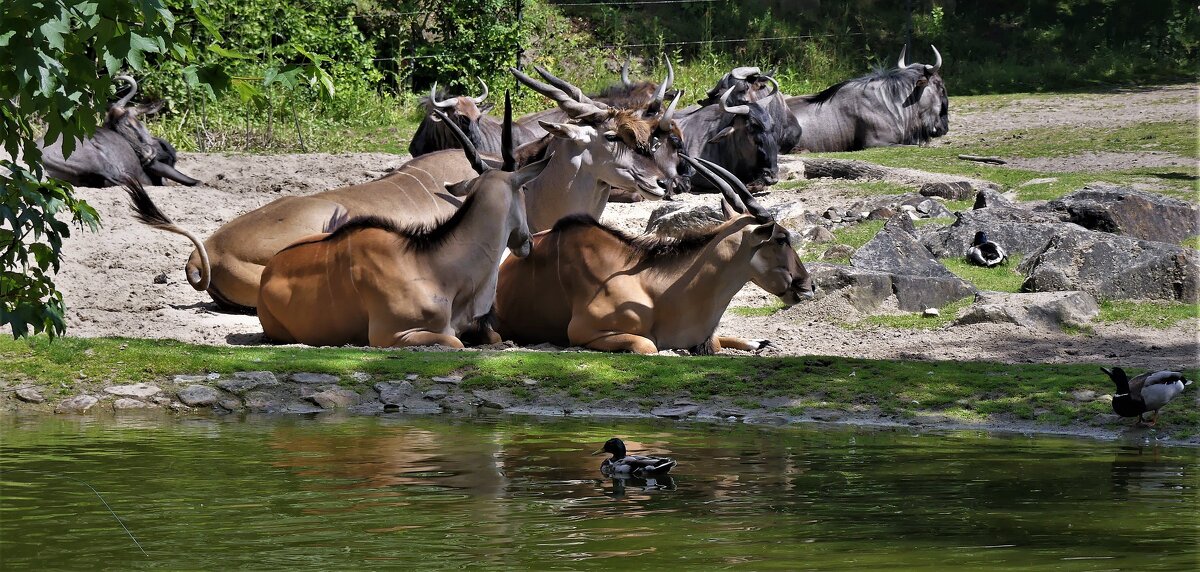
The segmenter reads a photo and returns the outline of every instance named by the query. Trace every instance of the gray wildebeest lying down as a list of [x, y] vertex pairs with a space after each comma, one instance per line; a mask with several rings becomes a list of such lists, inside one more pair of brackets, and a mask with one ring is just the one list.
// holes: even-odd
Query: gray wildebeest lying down
[[[362, 216], [384, 215], [403, 225], [435, 222], [449, 216], [463, 203], [452, 184], [477, 176], [461, 149], [436, 151], [409, 161], [394, 172], [377, 180], [305, 196], [284, 196], [227, 223], [202, 242], [155, 210], [148, 197], [135, 203], [135, 212], [154, 227], [186, 236], [197, 246], [186, 265], [186, 277], [194, 289], [207, 291], [220, 306], [228, 310], [252, 313], [258, 299], [259, 281], [264, 266], [275, 253], [301, 238], [328, 230], [331, 221]], [[654, 199], [661, 196], [667, 181], [675, 177], [679, 148], [669, 141], [662, 141], [662, 123], [674, 129], [669, 117], [649, 119], [608, 107], [605, 112], [594, 106], [578, 102], [557, 89], [534, 81], [537, 89], [569, 109], [570, 117], [580, 117], [579, 123], [551, 124], [554, 133], [526, 146], [517, 167], [548, 157], [552, 159], [541, 175], [526, 185], [527, 218], [533, 232], [548, 229], [561, 217], [580, 211], [598, 218], [603, 211], [612, 188], [641, 192]], [[457, 130], [453, 121], [442, 121]], [[638, 151], [654, 146], [655, 151]], [[462, 141], [469, 141], [458, 129]]]
[[498, 266], [506, 246], [515, 258], [527, 255], [531, 247], [522, 186], [540, 174], [550, 161], [546, 158], [514, 172], [511, 141], [505, 141], [503, 169], [489, 169], [468, 141], [463, 149], [481, 175], [462, 184], [466, 197], [458, 210], [441, 222], [403, 227], [382, 217], [354, 218], [328, 233], [305, 238], [277, 253], [264, 268], [256, 311], [267, 337], [278, 342], [325, 346], [350, 344], [383, 347], [442, 345], [461, 349], [466, 341], [488, 343], [501, 341], [485, 320], [493, 304]]
[[817, 94], [787, 98], [788, 105], [801, 125], [802, 133], [797, 150], [820, 152], [853, 151], [871, 147], [920, 144], [948, 133], [948, 97], [940, 73], [942, 58], [936, 48], [931, 46], [936, 57], [935, 64], [906, 64], [903, 49], [896, 69], [880, 71], [834, 85]]
[[[502, 125], [501, 121], [487, 114], [492, 106], [484, 103], [489, 91], [485, 82], [479, 80], [483, 87], [483, 93], [476, 97], [471, 96], [445, 97], [444, 93], [439, 95], [436, 82], [432, 87], [429, 96], [421, 98], [421, 102], [426, 111], [426, 115], [419, 125], [408, 148], [410, 154], [415, 158], [438, 150], [462, 148], [456, 136], [433, 111], [440, 110], [459, 126], [480, 153], [495, 155], [500, 152]], [[536, 138], [534, 131], [517, 124], [514, 128], [514, 145], [519, 146]]]
[[680, 238], [646, 236], [631, 238], [586, 216], [565, 217], [551, 231], [534, 236], [531, 255], [521, 259], [509, 258], [501, 265], [495, 303], [496, 328], [503, 338], [526, 344], [547, 342], [563, 346], [572, 345], [607, 351], [630, 351], [650, 355], [662, 349], [689, 349], [696, 353], [713, 353], [724, 347], [756, 351], [768, 343], [715, 335], [720, 318], [734, 295], [749, 280], [789, 305], [812, 297], [814, 285], [791, 243], [789, 230], [779, 225], [734, 176], [713, 163], [684, 156], [695, 169], [719, 182], [727, 222]]
[[162, 107], [162, 102], [149, 105], [128, 106], [137, 91], [137, 82], [128, 76], [122, 75], [115, 78], [130, 83], [130, 92], [108, 107], [103, 125], [97, 128], [93, 135], [79, 142], [69, 157], [64, 157], [62, 136], [42, 147], [43, 165], [48, 176], [79, 186], [104, 187], [123, 185], [128, 178], [143, 184], [162, 185], [165, 178], [190, 186], [196, 185], [201, 182], [175, 170], [176, 150], [167, 141], [151, 135], [139, 118], [157, 113]]
[[[679, 113], [678, 122], [682, 130], [685, 150], [687, 154], [714, 162], [734, 174], [738, 179], [759, 190], [777, 182], [779, 147], [773, 118], [766, 107], [750, 98], [750, 90], [745, 86], [731, 85], [718, 97], [716, 105], [685, 109]], [[691, 177], [691, 190], [705, 192], [718, 191], [718, 187], [705, 176], [697, 173]], [[772, 99], [764, 99], [763, 103], [769, 103]]]
[[779, 89], [778, 82], [773, 78], [774, 70], [764, 73], [757, 67], [736, 67], [728, 73], [698, 102], [701, 106], [716, 105], [723, 93], [731, 87], [737, 87], [736, 93], [743, 93], [744, 100], [758, 103], [770, 116], [772, 124], [772, 132], [775, 137], [780, 153], [788, 153], [800, 142], [801, 128], [795, 116], [788, 107], [786, 97]]

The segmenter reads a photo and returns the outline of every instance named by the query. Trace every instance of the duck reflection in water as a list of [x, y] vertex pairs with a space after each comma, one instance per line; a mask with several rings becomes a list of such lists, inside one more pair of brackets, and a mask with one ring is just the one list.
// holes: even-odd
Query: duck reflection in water
[[[615, 476], [611, 477], [612, 485], [611, 491], [606, 491], [605, 495], [615, 499], [625, 498], [627, 487], [646, 493], [655, 493], [663, 491], [676, 491], [675, 479], [669, 475], [660, 475], [658, 476], [642, 478], [626, 476]], [[604, 481], [596, 481], [603, 487]]]

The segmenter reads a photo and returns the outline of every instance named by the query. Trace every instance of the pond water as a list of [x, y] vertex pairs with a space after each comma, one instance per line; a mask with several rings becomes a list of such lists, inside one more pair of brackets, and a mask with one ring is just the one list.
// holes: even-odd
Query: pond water
[[[990, 436], [974, 432], [941, 433], [818, 426], [786, 427], [663, 423], [651, 421], [503, 418], [295, 418], [178, 420], [122, 417], [99, 420], [56, 417], [0, 418], [0, 565], [5, 569], [415, 569], [456, 569], [472, 565], [489, 569], [712, 568], [856, 570], [1196, 570], [1200, 554], [1198, 449], [1050, 437]], [[613, 435], [624, 437], [631, 450], [673, 455], [679, 462], [669, 483], [602, 479], [592, 452]]]

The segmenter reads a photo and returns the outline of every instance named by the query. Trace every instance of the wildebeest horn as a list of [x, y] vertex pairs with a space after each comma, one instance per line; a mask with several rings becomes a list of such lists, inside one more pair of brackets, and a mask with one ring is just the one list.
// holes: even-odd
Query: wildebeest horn
[[516, 168], [516, 161], [513, 154], [513, 131], [512, 109], [509, 90], [505, 89], [505, 105], [502, 132], [501, 152], [502, 158], [502, 170], [508, 172], [513, 172]]
[[682, 89], [677, 91], [675, 96], [665, 112], [659, 120], [658, 129], [663, 132], [667, 133], [671, 132], [671, 125], [673, 120], [673, 116], [677, 104], [684, 95], [685, 90]]
[[450, 127], [462, 146], [465, 154], [472, 167], [478, 174], [482, 174], [490, 169], [490, 168], [482, 159], [477, 150], [470, 140], [454, 121], [451, 121], [449, 117], [439, 109], [434, 108], [432, 112]]
[[902, 50], [899, 57], [897, 64], [899, 69], [902, 69], [907, 67], [905, 60], [907, 44], [906, 46], [902, 46]]
[[121, 98], [116, 103], [112, 104], [116, 107], [121, 108], [125, 108], [135, 95], [139, 87], [135, 79], [128, 75], [123, 74], [115, 77], [114, 80], [122, 80], [126, 82], [130, 85], [130, 92]]
[[930, 71], [930, 75], [938, 73], [942, 64], [942, 58], [939, 51], [931, 43], [931, 47], [935, 55], [936, 59]]
[[679, 153], [679, 157], [683, 159], [697, 171], [708, 179], [720, 189], [725, 200], [737, 213], [746, 213], [746, 206], [738, 195], [729, 184], [725, 178], [716, 174], [698, 161], [685, 153]]
[[536, 80], [514, 68], [510, 68], [510, 72], [522, 83], [545, 96], [555, 100], [561, 109], [574, 119], [585, 119], [599, 121], [608, 117], [606, 109], [590, 103], [583, 103], [574, 99], [562, 90]]
[[749, 105], [742, 105], [728, 106], [728, 98], [737, 86], [730, 86], [721, 96], [719, 100], [719, 104], [722, 111], [735, 114], [745, 115], [749, 115], [750, 111]]
[[769, 98], [773, 96], [780, 91], [780, 87], [777, 81], [770, 75], [766, 75], [762, 77], [765, 77], [772, 85], [772, 91], [765, 97]]
[[562, 79], [555, 76], [540, 66], [534, 66], [535, 70], [552, 85], [560, 89], [574, 100], [585, 104], [592, 105], [603, 110], [607, 110], [608, 106], [602, 103], [595, 102], [586, 96], [581, 89]]
[[717, 164], [699, 157], [698, 161], [727, 180], [732, 185], [742, 200], [748, 213], [754, 216], [759, 222], [763, 224], [774, 221], [774, 217], [763, 207], [757, 202], [744, 184], [735, 176], [727, 170]]
[[622, 64], [620, 76], [622, 84], [626, 87], [631, 87], [631, 82], [629, 76], [631, 58], [627, 57], [626, 61]]
[[654, 100], [660, 102], [664, 100], [666, 92], [671, 86], [674, 80], [674, 70], [669, 57], [664, 54], [664, 58], [667, 68], [667, 74], [663, 82], [659, 86], [654, 96]]
[[485, 81], [481, 78], [477, 78], [480, 84], [481, 83], [483, 88], [483, 92], [480, 96], [471, 98], [474, 103], [478, 105], [484, 102], [489, 94], [488, 86]]
[[735, 79], [744, 81], [753, 76], [760, 75], [761, 71], [758, 67], [749, 66], [745, 67], [739, 67], [732, 70], [731, 74]]
[[431, 103], [438, 109], [445, 109], [454, 107], [456, 104], [456, 98], [452, 98], [439, 102], [436, 95], [437, 87], [437, 82], [435, 81], [431, 89], [430, 98]]

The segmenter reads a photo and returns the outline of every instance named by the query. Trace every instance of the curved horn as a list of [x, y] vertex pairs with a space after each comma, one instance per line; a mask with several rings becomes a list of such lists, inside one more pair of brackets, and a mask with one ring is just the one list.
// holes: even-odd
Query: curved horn
[[902, 69], [907, 67], [905, 60], [907, 44], [906, 46], [902, 46], [902, 50], [899, 57], [897, 64], [899, 69]]
[[714, 173], [705, 166], [690, 156], [684, 153], [679, 153], [679, 157], [683, 159], [697, 171], [708, 179], [720, 189], [723, 197], [728, 204], [738, 213], [746, 213], [746, 207], [738, 195], [724, 178]]
[[938, 73], [942, 65], [942, 57], [936, 47], [931, 44], [931, 48], [935, 54], [936, 59], [931, 71], [931, 75]]
[[763, 207], [757, 202], [744, 184], [735, 176], [724, 168], [710, 161], [701, 158], [697, 160], [727, 180], [732, 185], [742, 200], [746, 208], [746, 212], [754, 216], [759, 222], [763, 224], [774, 221], [774, 217]]
[[130, 85], [130, 92], [113, 104], [116, 107], [125, 108], [138, 91], [138, 83], [129, 75], [122, 74], [115, 77], [114, 80], [122, 80], [126, 82]]
[[659, 86], [654, 95], [654, 100], [660, 102], [664, 100], [666, 92], [671, 86], [674, 80], [674, 72], [672, 64], [669, 58], [664, 53], [664, 58], [667, 68], [667, 74], [663, 82]]
[[620, 76], [622, 84], [626, 87], [631, 87], [631, 82], [629, 76], [630, 66], [631, 60], [628, 56], [626, 60], [622, 65]]
[[436, 95], [437, 87], [437, 83], [436, 80], [431, 88], [430, 97], [430, 103], [439, 109], [446, 109], [454, 107], [456, 104], [456, 98], [452, 98], [439, 102]]
[[491, 168], [483, 161], [474, 145], [453, 120], [452, 122], [447, 115], [439, 109], [435, 109], [431, 111], [450, 127], [462, 146], [465, 154], [472, 167], [478, 174], [482, 174]]
[[780, 89], [778, 82], [770, 75], [764, 76], [772, 85], [772, 91], [766, 96], [768, 99], [778, 93]]
[[735, 114], [745, 115], [749, 115], [750, 111], [749, 105], [742, 105], [728, 106], [728, 98], [737, 86], [730, 86], [721, 96], [719, 100], [719, 104], [722, 111]]
[[658, 126], [659, 130], [667, 133], [671, 132], [671, 127], [676, 106], [684, 94], [685, 90], [682, 89], [677, 91], [675, 96], [665, 112], [659, 121]]
[[536, 80], [514, 68], [509, 69], [517, 80], [539, 93], [556, 101], [561, 109], [574, 119], [583, 119], [599, 121], [608, 117], [607, 108], [602, 108], [594, 104], [583, 103], [574, 99], [562, 90]]
[[570, 96], [574, 100], [584, 104], [591, 105], [603, 110], [607, 110], [608, 106], [602, 103], [595, 102], [589, 98], [577, 87], [564, 80], [555, 76], [540, 66], [534, 66], [535, 70], [552, 85]]
[[739, 67], [732, 70], [731, 74], [735, 79], [744, 81], [753, 76], [761, 74], [761, 70], [757, 67], [751, 66]]
[[512, 109], [509, 90], [505, 89], [505, 105], [502, 132], [501, 150], [502, 162], [502, 170], [508, 172], [512, 172], [516, 170], [516, 161], [513, 154], [514, 145], [513, 138], [513, 128]]
[[489, 94], [488, 86], [485, 81], [481, 78], [476, 78], [481, 84], [483, 88], [483, 92], [480, 96], [471, 98], [474, 103], [478, 105], [484, 102]]

